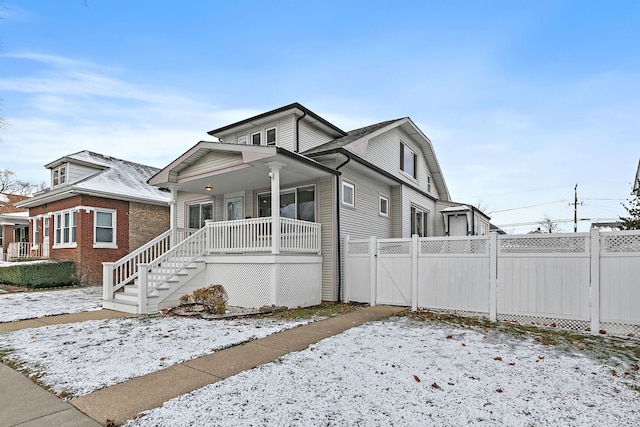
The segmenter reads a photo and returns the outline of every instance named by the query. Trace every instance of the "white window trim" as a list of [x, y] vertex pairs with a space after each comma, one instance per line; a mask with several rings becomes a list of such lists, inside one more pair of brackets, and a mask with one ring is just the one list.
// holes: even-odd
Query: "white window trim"
[[[117, 249], [117, 211], [110, 209], [95, 208], [93, 216], [93, 248], [102, 248]], [[110, 213], [112, 216], [112, 227], [113, 231], [112, 238], [112, 242], [96, 242], [97, 232], [97, 217], [98, 213]]]
[[[356, 191], [355, 184], [343, 180], [342, 183], [341, 201], [343, 205], [351, 207], [355, 207]], [[345, 200], [345, 193], [344, 188], [347, 187], [351, 188], [353, 196], [353, 199], [351, 203], [346, 201]]]
[[[271, 126], [273, 127], [269, 127], [265, 128], [265, 145], [269, 146], [269, 145], [273, 146], [277, 146], [278, 131], [276, 126]], [[271, 130], [275, 131], [275, 139], [273, 143], [271, 144], [269, 144], [268, 139], [268, 132]]]
[[[390, 203], [389, 197], [385, 196], [386, 195], [379, 194], [379, 215], [385, 217], [389, 217]], [[383, 212], [382, 207], [383, 203], [381, 202], [385, 201], [386, 203], [386, 212]]]
[[[318, 190], [315, 184], [309, 184], [305, 185], [301, 185], [293, 187], [282, 188], [280, 191], [281, 196], [286, 193], [292, 193], [295, 195], [296, 205], [296, 220], [298, 215], [298, 190], [306, 188], [313, 188], [314, 196], [314, 222], [316, 222], [318, 217], [318, 199], [317, 201], [318, 194]], [[259, 214], [259, 201], [261, 196], [267, 195], [271, 195], [271, 191], [266, 191], [262, 192], [256, 193], [256, 217], [260, 217]]]
[[39, 226], [39, 217], [34, 217], [32, 222], [33, 224], [33, 230], [32, 237], [33, 235], [32, 248], [34, 249], [38, 249], [39, 247], [39, 240], [41, 229]]
[[[53, 249], [72, 248], [77, 248], [77, 218], [79, 210], [76, 208], [60, 211], [54, 212], [53, 214], [54, 222]], [[76, 212], [76, 222], [75, 226], [76, 230], [76, 242], [58, 242], [56, 239], [56, 232], [58, 228], [58, 223], [57, 216], [60, 215], [62, 220], [65, 213], [69, 213], [71, 222], [73, 216], [73, 212]], [[65, 230], [60, 226], [60, 237], [62, 241], [63, 230]], [[72, 228], [70, 224], [69, 230], [70, 234], [73, 227]]]
[[184, 210], [183, 214], [184, 218], [184, 227], [190, 230], [189, 221], [190, 221], [189, 214], [189, 210], [192, 205], [199, 205], [199, 206], [207, 204], [212, 204], [212, 220], [215, 220], [215, 198], [207, 198], [205, 199], [197, 199], [186, 201], [184, 204]]
[[[245, 134], [245, 135], [238, 136], [236, 139], [236, 143], [240, 145], [247, 145], [248, 143], [248, 135]], [[244, 143], [243, 143], [240, 141], [244, 139]]]
[[[67, 184], [68, 182], [68, 165], [69, 164], [65, 163], [55, 168], [51, 169], [51, 184], [52, 188], [62, 186]], [[60, 171], [64, 169], [64, 175], [60, 175]], [[58, 183], [54, 183], [54, 179], [58, 179]], [[54, 178], [56, 171], [58, 175], [57, 178]], [[62, 182], [61, 180], [61, 176], [64, 176], [64, 180]]]
[[[414, 169], [415, 177], [404, 170], [403, 171], [403, 167], [407, 167], [401, 163], [399, 169], [400, 173], [413, 181], [417, 182], [418, 170], [418, 156], [417, 152], [408, 145], [404, 141], [400, 140], [401, 147], [401, 155], [405, 155], [404, 154], [403, 150], [407, 150], [411, 152], [414, 156]], [[404, 160], [401, 161], [404, 162]]]
[[253, 137], [256, 135], [258, 135], [260, 139], [260, 144], [256, 144], [261, 146], [264, 145], [262, 141], [262, 132], [258, 131], [259, 132], [254, 132], [250, 134], [250, 140], [249, 145], [257, 145], [253, 143]]
[[43, 218], [43, 238], [49, 238], [50, 230], [49, 231], [50, 223], [50, 217], [48, 216]]

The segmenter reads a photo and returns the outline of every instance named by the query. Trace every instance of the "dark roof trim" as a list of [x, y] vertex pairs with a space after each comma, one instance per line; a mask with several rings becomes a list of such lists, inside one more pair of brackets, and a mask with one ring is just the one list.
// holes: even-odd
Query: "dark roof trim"
[[337, 176], [341, 175], [341, 172], [334, 169], [321, 164], [309, 158], [299, 154], [291, 152], [285, 149], [278, 147], [276, 147], [277, 154], [281, 154], [307, 164], [316, 168], [335, 175]]
[[299, 109], [315, 119], [344, 136], [348, 134], [347, 133], [334, 125], [315, 113], [300, 104], [296, 102], [255, 116], [254, 116], [229, 125], [206, 132], [210, 135], [215, 136], [215, 134], [220, 133], [232, 128], [257, 120], [292, 109]]
[[341, 154], [359, 163], [384, 176], [403, 185], [405, 185], [410, 188], [424, 196], [436, 202], [438, 199], [411, 184], [404, 181], [390, 173], [379, 167], [372, 164], [367, 161], [356, 155], [350, 151], [341, 147], [335, 149], [326, 151], [319, 153], [315, 153], [309, 156], [313, 157], [317, 155], [336, 154]]

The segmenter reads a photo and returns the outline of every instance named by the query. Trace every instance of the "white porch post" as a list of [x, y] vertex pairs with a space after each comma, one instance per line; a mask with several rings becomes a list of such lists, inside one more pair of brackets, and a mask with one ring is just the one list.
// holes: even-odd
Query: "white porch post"
[[111, 300], [113, 297], [113, 270], [114, 262], [103, 262], [103, 300]]
[[272, 229], [272, 254], [280, 254], [280, 230], [281, 232], [280, 223], [280, 178], [279, 171], [285, 165], [278, 162], [271, 162], [266, 165], [269, 166], [271, 171], [269, 174], [271, 181], [271, 207]]
[[170, 190], [171, 191], [170, 210], [170, 227], [171, 231], [170, 244], [171, 247], [175, 246], [178, 242], [177, 241], [177, 211], [176, 207], [177, 191], [173, 186]]

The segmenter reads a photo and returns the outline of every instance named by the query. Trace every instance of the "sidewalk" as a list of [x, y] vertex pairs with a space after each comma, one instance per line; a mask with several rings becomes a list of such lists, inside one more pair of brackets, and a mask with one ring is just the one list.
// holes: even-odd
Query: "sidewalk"
[[[36, 384], [20, 373], [0, 363], [0, 416], [0, 426], [4, 427], [15, 426], [28, 427], [51, 426], [70, 427], [81, 426], [98, 426], [102, 425], [84, 414], [69, 403], [61, 400]], [[83, 322], [81, 321], [131, 316], [130, 314], [107, 310], [97, 310], [78, 313], [60, 315], [13, 322], [0, 323], [0, 333], [57, 324]]]
[[[0, 363], [0, 396], [10, 396], [13, 403], [0, 400], [0, 423], [9, 422], [6, 426], [48, 426], [52, 425], [95, 426], [104, 424], [109, 420], [117, 424], [123, 423], [136, 416], [140, 412], [158, 407], [168, 400], [274, 360], [288, 353], [302, 350], [319, 341], [371, 321], [379, 320], [406, 310], [402, 307], [375, 306], [363, 308], [359, 310], [277, 333], [269, 336], [232, 347], [204, 356], [73, 399], [69, 402], [64, 402], [34, 384], [22, 375]], [[94, 316], [84, 320], [96, 319], [97, 313], [115, 317], [118, 312], [103, 311], [74, 314], [67, 315], [69, 320], [78, 319], [84, 316]], [[18, 388], [25, 389], [20, 396], [14, 391]], [[54, 322], [53, 318], [38, 319]], [[31, 396], [32, 387], [40, 391], [34, 391]]]

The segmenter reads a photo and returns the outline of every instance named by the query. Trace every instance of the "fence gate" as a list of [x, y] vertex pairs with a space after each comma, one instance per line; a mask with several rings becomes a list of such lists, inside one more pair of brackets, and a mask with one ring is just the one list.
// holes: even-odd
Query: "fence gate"
[[412, 269], [411, 240], [403, 239], [394, 240], [388, 239], [378, 240], [376, 249], [377, 257], [377, 261], [376, 274], [377, 278], [376, 289], [376, 304], [404, 306], [411, 306], [411, 277]]

